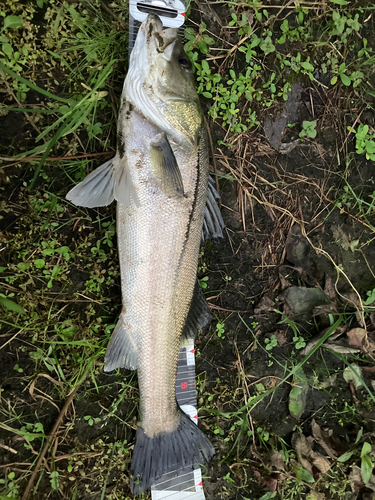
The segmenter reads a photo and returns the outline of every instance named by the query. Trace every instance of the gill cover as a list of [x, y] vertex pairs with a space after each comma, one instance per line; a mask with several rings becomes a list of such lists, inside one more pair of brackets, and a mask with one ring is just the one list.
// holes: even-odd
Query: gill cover
[[124, 91], [127, 101], [133, 105], [147, 120], [169, 136], [176, 144], [195, 144], [196, 132], [190, 133], [189, 128], [181, 124], [175, 102], [191, 104], [195, 108], [194, 129], [201, 125], [202, 119], [198, 98], [189, 65], [184, 64], [187, 60], [177, 29], [171, 28], [163, 30], [161, 22], [157, 16], [151, 14], [141, 26], [130, 59], [129, 70], [124, 83]]

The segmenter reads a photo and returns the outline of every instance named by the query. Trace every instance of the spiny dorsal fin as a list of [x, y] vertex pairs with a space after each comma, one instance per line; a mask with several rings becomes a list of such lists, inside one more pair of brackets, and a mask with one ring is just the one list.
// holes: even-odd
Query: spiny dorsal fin
[[158, 183], [165, 194], [169, 197], [176, 197], [181, 198], [184, 194], [184, 188], [181, 173], [174, 154], [165, 133], [161, 133], [150, 143], [150, 161], [152, 169]]
[[221, 215], [221, 213], [216, 200], [220, 199], [220, 197], [216, 190], [214, 186], [214, 181], [210, 175], [208, 184], [207, 199], [206, 206], [204, 216], [204, 220], [202, 232], [202, 239], [204, 243], [208, 239], [213, 239], [224, 238], [222, 230], [225, 228], [225, 225]]

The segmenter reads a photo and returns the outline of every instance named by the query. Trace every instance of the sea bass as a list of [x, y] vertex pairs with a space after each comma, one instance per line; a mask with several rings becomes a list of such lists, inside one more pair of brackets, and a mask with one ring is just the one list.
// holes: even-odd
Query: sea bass
[[117, 231], [123, 308], [105, 356], [105, 372], [120, 367], [137, 370], [140, 394], [141, 423], [137, 433], [132, 462], [133, 491], [136, 495], [147, 489], [166, 472], [209, 461], [215, 451], [210, 441], [177, 405], [175, 392], [178, 352], [185, 338], [191, 338], [211, 318], [196, 276], [199, 250], [202, 236], [217, 237], [224, 226], [215, 198], [217, 194], [209, 177], [208, 149], [204, 121], [193, 79], [191, 66], [185, 54], [176, 29], [163, 29], [158, 16], [150, 15], [141, 26], [131, 55], [128, 73], [125, 80], [118, 123], [118, 140], [116, 156], [98, 168], [68, 193], [67, 199], [77, 205], [89, 207], [105, 206], [117, 199]]

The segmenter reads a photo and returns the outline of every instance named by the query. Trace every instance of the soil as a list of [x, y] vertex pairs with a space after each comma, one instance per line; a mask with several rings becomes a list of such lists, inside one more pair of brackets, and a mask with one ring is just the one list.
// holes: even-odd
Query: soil
[[[299, 125], [311, 111], [311, 99], [316, 99], [320, 130], [316, 139], [300, 142], [285, 155], [274, 150], [267, 139], [267, 128], [277, 135], [280, 105], [267, 109], [268, 125], [243, 134], [232, 151], [220, 145], [211, 152], [211, 166], [219, 181], [222, 210], [226, 228], [224, 241], [208, 242], [201, 252], [199, 278], [208, 277], [205, 293], [213, 315], [212, 327], [196, 336], [196, 369], [200, 425], [212, 442], [217, 453], [204, 472], [204, 490], [207, 499], [259, 499], [269, 491], [280, 491], [279, 478], [271, 450], [291, 449], [292, 463], [287, 470], [298, 470], [294, 435], [312, 436], [315, 423], [334, 437], [336, 457], [351, 448], [361, 428], [364, 436], [374, 435], [374, 407], [367, 390], [344, 381], [343, 372], [352, 359], [338, 349], [319, 348], [302, 366], [309, 387], [301, 416], [293, 416], [288, 405], [293, 377], [277, 386], [303, 358], [302, 350], [341, 316], [345, 327], [336, 345], [350, 348], [346, 334], [355, 327], [362, 328], [358, 295], [364, 300], [375, 287], [375, 210], [370, 211], [365, 221], [352, 201], [336, 205], [349, 184], [362, 199], [369, 200], [374, 191], [375, 174], [373, 162], [359, 155], [349, 168], [337, 159], [347, 125], [353, 122], [337, 104], [341, 96], [325, 93], [322, 101], [320, 88], [300, 80], [293, 109], [286, 119]], [[69, 182], [59, 166], [50, 161], [32, 191], [26, 188], [35, 171], [35, 164], [3, 162], [1, 168], [2, 186], [0, 191], [1, 243], [0, 264], [16, 275], [17, 265], [22, 261], [23, 241], [28, 239], [38, 253], [44, 242], [55, 240], [78, 255], [67, 262], [66, 277], [54, 280], [48, 290], [35, 269], [27, 271], [29, 280], [4, 281], [2, 293], [24, 293], [21, 303], [30, 317], [19, 329], [20, 316], [3, 322], [0, 337], [1, 388], [0, 443], [0, 472], [9, 492], [10, 472], [21, 478], [13, 497], [22, 497], [38, 458], [74, 386], [78, 386], [71, 404], [63, 417], [28, 497], [32, 499], [99, 499], [131, 498], [128, 473], [138, 416], [138, 392], [135, 374], [125, 370], [108, 374], [103, 372], [103, 354], [110, 333], [104, 327], [114, 323], [121, 301], [115, 246], [104, 246], [107, 256], [86, 267], [97, 239], [104, 239], [103, 221], [114, 221], [114, 208], [84, 211], [73, 208], [64, 201]], [[2, 155], [8, 157], [29, 147], [30, 138], [35, 134], [21, 112], [0, 116]], [[306, 312], [298, 313], [289, 293], [293, 287], [323, 290], [327, 303], [308, 303]], [[63, 211], [48, 220], [48, 208], [32, 212], [33, 200], [42, 205], [49, 199], [44, 193], [54, 193]], [[111, 270], [114, 279], [104, 283], [99, 296], [94, 290], [88, 296], [85, 283], [93, 276], [107, 276]], [[374, 368], [372, 350], [364, 347], [352, 352], [358, 366]], [[43, 331], [43, 322], [32, 323], [34, 312], [45, 318], [56, 313], [56, 324]], [[217, 123], [209, 123], [212, 140], [223, 139], [223, 131]], [[318, 467], [312, 467], [317, 493], [325, 493]], [[370, 390], [374, 384], [374, 371], [362, 371], [363, 380]], [[310, 487], [306, 482], [296, 494], [279, 498], [306, 498]], [[286, 314], [303, 338], [303, 348], [297, 346], [296, 333], [281, 314]], [[299, 134], [283, 131], [282, 143], [291, 144]], [[56, 365], [75, 374], [69, 386]], [[375, 330], [374, 319], [366, 314], [365, 321], [370, 337]], [[50, 472], [58, 470], [59, 488], [51, 488]], [[351, 497], [349, 483], [346, 498], [365, 498], [369, 490], [362, 486], [360, 497]], [[84, 345], [85, 332], [100, 351]], [[218, 27], [203, 14], [203, 19], [211, 32]], [[41, 347], [44, 359], [29, 355]], [[60, 222], [58, 232], [48, 224], [53, 220]], [[217, 323], [225, 323], [224, 331], [218, 336]], [[345, 498], [326, 491], [326, 498]], [[229, 180], [234, 171], [242, 182]], [[64, 348], [64, 339], [78, 344]], [[94, 354], [95, 359], [88, 365], [82, 362]], [[350, 137], [347, 153], [355, 151]], [[38, 422], [44, 431], [35, 437]], [[62, 259], [56, 254], [54, 265], [60, 265]], [[259, 398], [265, 391], [277, 388], [265, 397]], [[325, 453], [316, 442], [313, 450]], [[80, 374], [79, 365], [89, 368]], [[272, 339], [278, 342], [267, 350]]]

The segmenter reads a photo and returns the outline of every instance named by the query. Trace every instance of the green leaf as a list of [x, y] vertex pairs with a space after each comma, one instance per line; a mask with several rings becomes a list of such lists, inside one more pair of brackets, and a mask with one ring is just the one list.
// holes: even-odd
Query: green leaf
[[2, 50], [6, 56], [7, 55], [10, 59], [13, 53], [13, 49], [12, 46], [8, 43], [3, 43], [2, 48]]
[[202, 95], [207, 98], [212, 98], [212, 94], [209, 92], [203, 92], [203, 93]]
[[362, 479], [366, 485], [369, 481], [372, 474], [373, 465], [371, 459], [369, 455], [365, 455], [362, 457], [361, 464], [361, 471]]
[[36, 268], [38, 269], [42, 269], [45, 265], [45, 261], [42, 259], [36, 259], [34, 263]]
[[350, 451], [349, 451], [340, 456], [337, 460], [339, 462], [344, 462], [348, 460], [354, 453], [354, 450]]
[[210, 70], [207, 60], [202, 60], [202, 68], [208, 75], [210, 72]]
[[267, 36], [265, 40], [260, 44], [260, 48], [265, 54], [266, 55], [275, 51], [275, 46], [273, 45], [271, 37]]
[[363, 445], [361, 452], [361, 458], [362, 458], [370, 453], [372, 449], [371, 445], [367, 442], [366, 441]]
[[297, 477], [300, 481], [304, 481], [308, 483], [314, 483], [315, 481], [313, 477], [310, 472], [305, 469], [301, 467], [297, 471]]
[[18, 16], [7, 16], [4, 20], [4, 24], [3, 28], [4, 30], [9, 28], [14, 29], [16, 29], [20, 27], [24, 24], [24, 20], [22, 19]]
[[340, 76], [342, 83], [346, 86], [350, 86], [351, 82], [351, 80], [348, 76], [344, 74], [340, 74]]
[[339, 5], [345, 5], [349, 4], [349, 2], [345, 0], [329, 0], [333, 3]]
[[306, 380], [306, 376], [302, 368], [300, 368], [295, 375], [293, 381], [296, 385], [291, 389], [289, 396], [289, 411], [292, 416], [298, 420], [302, 415], [305, 409], [307, 393], [309, 388]]
[[4, 272], [7, 268], [8, 267], [0, 267], [0, 273]]
[[24, 314], [25, 312], [25, 310], [20, 306], [14, 302], [4, 297], [0, 296], [0, 304], [1, 304], [9, 310], [20, 314]]
[[337, 81], [337, 76], [334, 76], [331, 80], [331, 85], [335, 85]]

